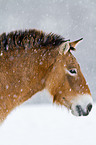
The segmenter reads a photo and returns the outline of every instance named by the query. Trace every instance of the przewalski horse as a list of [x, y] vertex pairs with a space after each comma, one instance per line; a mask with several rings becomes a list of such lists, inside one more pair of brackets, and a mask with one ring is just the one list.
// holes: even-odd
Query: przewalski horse
[[88, 115], [91, 110], [92, 106], [92, 99], [90, 91], [81, 71], [78, 63], [73, 55], [72, 56], [71, 50], [75, 50], [75, 46], [81, 39], [73, 42], [67, 41], [62, 37], [55, 34], [49, 33], [51, 34], [46, 34], [41, 31], [33, 30], [25, 31], [18, 31], [12, 32], [8, 34], [4, 33], [0, 36], [0, 121], [2, 122], [13, 108], [17, 106], [27, 100], [33, 95], [39, 91], [46, 89], [50, 93], [53, 98], [53, 102], [63, 105], [72, 110], [72, 113], [77, 116], [84, 116]]

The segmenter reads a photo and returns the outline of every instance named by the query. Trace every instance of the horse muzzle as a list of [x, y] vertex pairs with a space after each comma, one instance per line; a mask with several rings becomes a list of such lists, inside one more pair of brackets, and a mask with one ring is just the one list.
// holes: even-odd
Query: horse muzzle
[[91, 96], [87, 94], [83, 94], [85, 95], [80, 95], [76, 96], [76, 98], [71, 100], [72, 105], [71, 108], [72, 111], [71, 111], [73, 115], [78, 116], [87, 116], [92, 109], [93, 101]]

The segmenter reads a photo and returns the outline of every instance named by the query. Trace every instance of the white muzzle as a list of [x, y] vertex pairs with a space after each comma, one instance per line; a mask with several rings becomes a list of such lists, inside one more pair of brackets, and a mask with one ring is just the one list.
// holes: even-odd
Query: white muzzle
[[72, 106], [71, 105], [72, 114], [76, 116], [87, 116], [91, 110], [92, 108], [93, 101], [91, 96], [88, 94], [83, 94], [85, 95], [81, 95], [75, 96], [77, 97], [71, 100]]

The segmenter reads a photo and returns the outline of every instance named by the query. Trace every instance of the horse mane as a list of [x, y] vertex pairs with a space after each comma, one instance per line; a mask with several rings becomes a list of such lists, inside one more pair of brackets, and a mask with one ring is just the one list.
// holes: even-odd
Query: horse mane
[[23, 48], [23, 49], [27, 48], [31, 49], [29, 48], [43, 48], [43, 47], [48, 49], [48, 48], [52, 49], [50, 48], [54, 49], [53, 48], [60, 45], [62, 43], [67, 41], [62, 37], [59, 35], [55, 35], [57, 34], [51, 33], [47, 34], [41, 31], [40, 31], [33, 29], [31, 30], [19, 31], [15, 31], [8, 33], [9, 34], [4, 33], [0, 35], [0, 50], [5, 51], [16, 49]]

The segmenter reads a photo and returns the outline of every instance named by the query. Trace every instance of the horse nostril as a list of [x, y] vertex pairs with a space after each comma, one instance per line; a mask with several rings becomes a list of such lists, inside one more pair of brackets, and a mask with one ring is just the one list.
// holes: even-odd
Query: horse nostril
[[77, 105], [76, 108], [77, 111], [80, 117], [82, 114], [82, 110], [81, 105]]
[[91, 103], [87, 105], [87, 109], [89, 113], [90, 112], [92, 108], [92, 104]]

